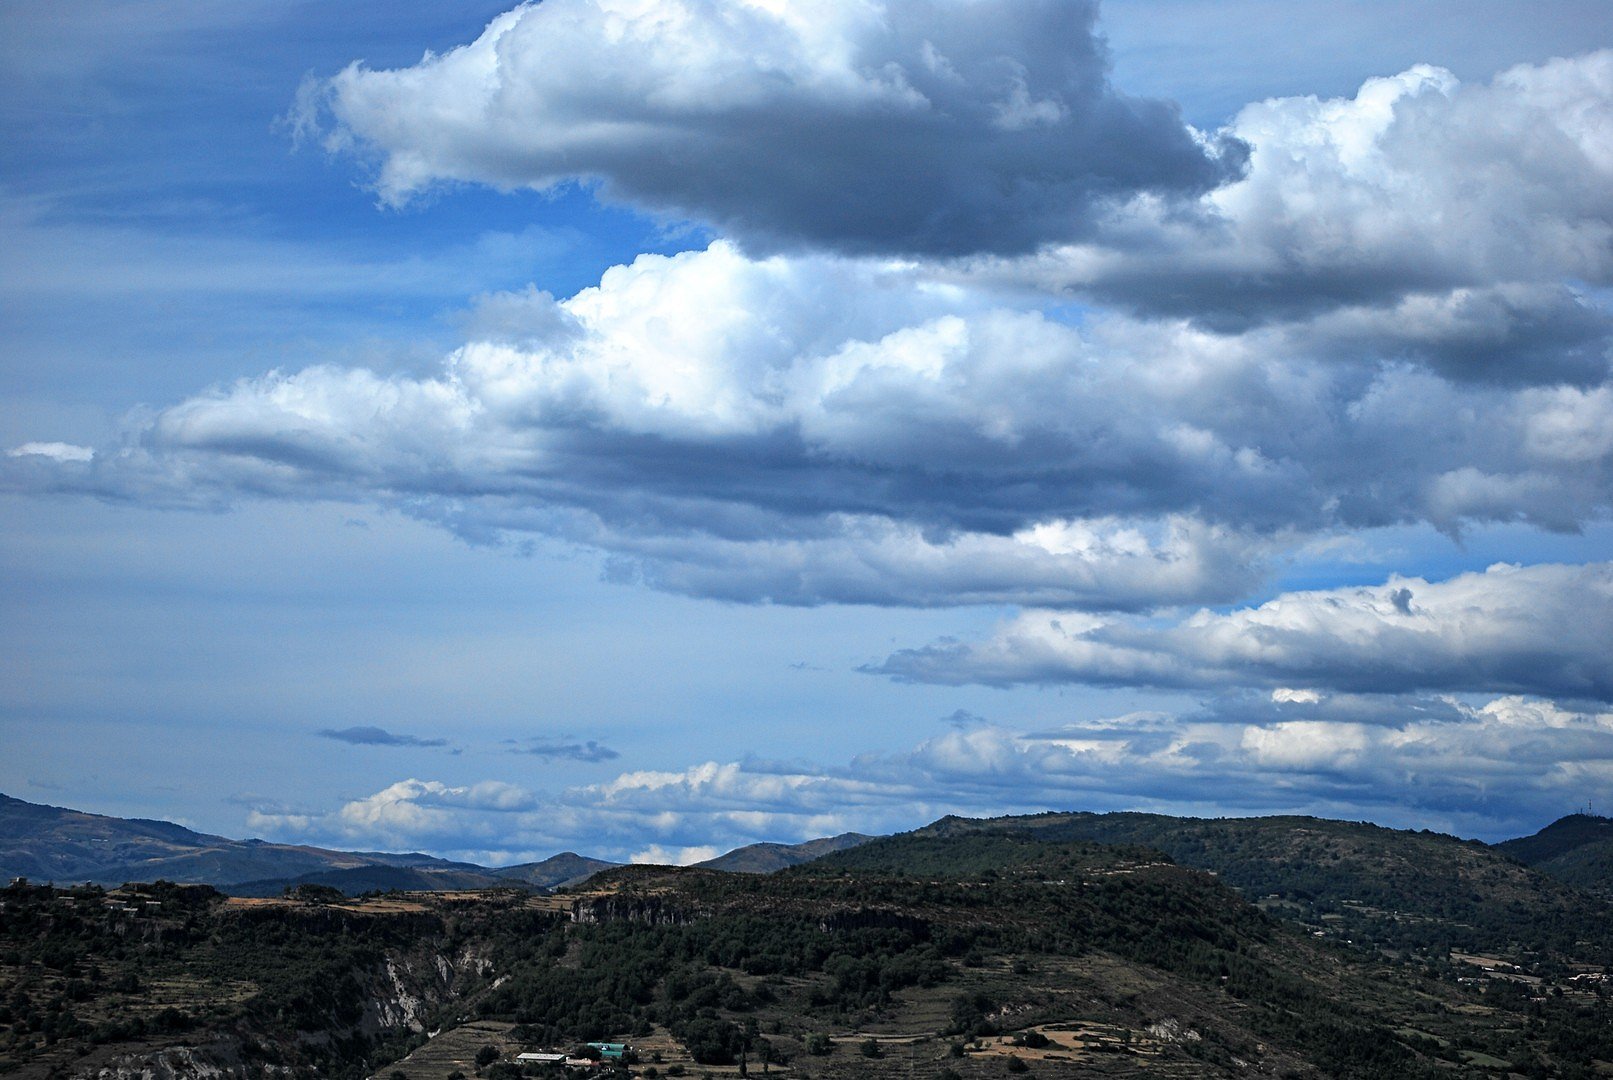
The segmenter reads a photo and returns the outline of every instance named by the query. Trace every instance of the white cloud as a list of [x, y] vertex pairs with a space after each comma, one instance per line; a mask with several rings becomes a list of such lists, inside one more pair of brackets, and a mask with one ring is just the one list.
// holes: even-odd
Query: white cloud
[[29, 442], [20, 445], [7, 452], [10, 457], [37, 456], [61, 463], [86, 463], [94, 458], [93, 448], [60, 442]]
[[1247, 176], [1202, 198], [1207, 220], [1185, 219], [1143, 199], [1109, 225], [1103, 241], [1048, 253], [1026, 270], [1051, 287], [1081, 286], [1141, 308], [1179, 312], [1214, 325], [1360, 303], [1393, 303], [1399, 296], [1505, 283], [1613, 280], [1613, 106], [1613, 50], [1505, 71], [1488, 85], [1463, 85], [1448, 71], [1421, 64], [1392, 77], [1368, 79], [1354, 99], [1281, 98], [1246, 105], [1227, 130], [1253, 147]]
[[877, 670], [906, 679], [954, 684], [976, 682], [994, 684], [1075, 682], [1183, 687], [1275, 685], [1274, 701], [1304, 702], [1306, 695], [1279, 688], [1295, 684], [1361, 692], [1386, 691], [1522, 692], [1613, 701], [1613, 563], [1522, 567], [1502, 564], [1442, 581], [1395, 577], [1382, 585], [1283, 594], [1257, 607], [1221, 613], [1201, 611], [1169, 626], [1036, 611], [1024, 612], [1000, 627], [990, 640], [977, 644], [944, 643], [894, 654]]
[[550, 0], [517, 8], [495, 19], [476, 41], [402, 70], [374, 71], [357, 64], [305, 92], [299, 124], [311, 130], [322, 104], [335, 122], [326, 144], [378, 157], [380, 196], [394, 204], [446, 180], [549, 190], [567, 182], [597, 183], [605, 196], [664, 214], [697, 218], [749, 242], [771, 245], [811, 244], [849, 251], [952, 252], [1022, 250], [1085, 232], [1094, 204], [1145, 189], [1169, 196], [1197, 194], [1234, 173], [1241, 149], [1231, 146], [1225, 163], [1183, 124], [1173, 105], [1121, 96], [1108, 85], [1106, 50], [1091, 31], [1096, 5], [1085, 0], [1029, 4], [1004, 0], [817, 0], [775, 6], [739, 0], [633, 2], [629, 0]]
[[437, 781], [406, 780], [326, 814], [255, 813], [252, 826], [276, 836], [364, 847], [419, 847], [464, 858], [532, 861], [564, 848], [627, 861], [687, 865], [754, 841], [794, 842], [851, 830], [875, 833], [911, 828], [950, 812], [983, 815], [1049, 810], [1143, 808], [1172, 813], [1313, 813], [1500, 837], [1530, 831], [1613, 779], [1613, 713], [1574, 711], [1547, 700], [1508, 695], [1477, 706], [1442, 698], [1314, 695], [1263, 703], [1233, 694], [1189, 714], [1135, 714], [1025, 733], [990, 724], [948, 730], [902, 753], [862, 755], [841, 766], [757, 761], [707, 762], [679, 770], [627, 772], [607, 782], [541, 795], [501, 782], [454, 788]]
[[1562, 530], [1605, 516], [1610, 505], [1609, 387], [1469, 385], [1398, 362], [1367, 373], [1333, 361], [1342, 329], [1307, 336], [1287, 327], [1222, 334], [1177, 322], [1094, 316], [1081, 328], [1056, 321], [1010, 297], [928, 278], [917, 266], [815, 256], [751, 259], [722, 242], [674, 257], [644, 256], [563, 302], [534, 291], [486, 300], [480, 338], [453, 352], [435, 374], [410, 378], [325, 366], [241, 381], [136, 421], [129, 443], [74, 462], [19, 450], [0, 464], [8, 485], [183, 506], [224, 505], [244, 495], [375, 501], [489, 541], [532, 532], [568, 538], [613, 555], [612, 573], [678, 592], [750, 601], [910, 604], [1012, 603], [1095, 610], [1227, 602], [1251, 590], [1274, 553], [1329, 531], [1420, 520], [1454, 532], [1471, 522], [1520, 520]]
[[[1455, 537], [1477, 524], [1516, 523], [1568, 533], [1613, 513], [1613, 316], [1594, 284], [1613, 280], [1613, 51], [1506, 72], [1486, 87], [1426, 66], [1367, 83], [1354, 99], [1283, 98], [1249, 105], [1229, 130], [1255, 148], [1248, 177], [1205, 194], [1196, 213], [1141, 196], [1110, 216], [1093, 242], [992, 264], [849, 257], [808, 250], [762, 258], [725, 239], [672, 257], [642, 255], [564, 300], [535, 289], [481, 297], [464, 323], [471, 338], [428, 373], [401, 377], [330, 365], [266, 373], [132, 419], [126, 445], [95, 450], [32, 441], [0, 459], [0, 483], [12, 490], [77, 492], [160, 505], [218, 507], [247, 496], [373, 502], [442, 524], [477, 543], [555, 535], [604, 553], [608, 575], [682, 593], [754, 603], [1018, 604], [1058, 610], [1131, 611], [1231, 602], [1251, 594], [1288, 552], [1363, 529], [1426, 523]], [[548, 140], [574, 137], [662, 161], [671, 118], [711, 112], [712, 86], [724, 89], [712, 124], [734, 124], [730, 109], [879, 112], [882, 141], [902, 130], [903, 108], [957, 107], [983, 131], [1034, 132], [1110, 103], [1083, 6], [970, 0], [944, 8], [926, 3], [775, 10], [728, 0], [706, 5], [551, 0], [504, 14], [476, 43], [399, 72], [350, 69], [331, 84], [332, 108], [386, 152], [390, 190], [409, 191], [465, 160], [512, 169], [508, 182], [545, 184]], [[1202, 679], [1173, 659], [1131, 651], [1112, 676], [1171, 682]], [[627, 81], [569, 81], [579, 64], [630, 64]], [[649, 113], [595, 114], [617, 93], [650, 100]], [[1067, 76], [1096, 95], [1079, 108], [1048, 88]], [[750, 173], [735, 173], [736, 189], [780, 196]], [[1107, 644], [1081, 670], [1103, 679]]]
[[631, 854], [628, 859], [630, 863], [637, 864], [687, 866], [712, 859], [721, 853], [715, 846], [696, 846], [668, 849], [658, 844], [653, 844], [642, 850]]

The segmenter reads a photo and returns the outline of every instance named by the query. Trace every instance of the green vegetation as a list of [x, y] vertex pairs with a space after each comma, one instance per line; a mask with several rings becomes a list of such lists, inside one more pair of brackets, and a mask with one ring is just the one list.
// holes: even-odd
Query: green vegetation
[[[720, 1067], [755, 1075], [786, 1061], [795, 1077], [841, 1077], [876, 1068], [901, 1076], [1140, 1075], [1165, 1064], [1180, 1074], [1413, 1078], [1502, 1066], [1525, 1076], [1587, 1077], [1613, 1056], [1613, 1013], [1598, 974], [1613, 926], [1601, 901], [1540, 878], [1504, 856], [1447, 838], [1292, 818], [1285, 827], [1154, 819], [1141, 815], [1057, 815], [990, 822], [947, 820], [913, 834], [871, 841], [768, 876], [644, 867], [611, 869], [565, 898], [495, 890], [461, 898], [412, 893], [351, 902], [329, 887], [304, 882], [279, 900], [231, 901], [202, 886], [55, 889], [18, 883], [0, 894], [0, 1072], [91, 1076], [114, 1058], [188, 1046], [240, 1080], [298, 1077], [519, 1080], [518, 1049], [639, 1041], [656, 1049], [617, 1067], [623, 1075], [682, 1076]], [[1366, 874], [1439, 859], [1458, 876], [1449, 889], [1408, 871], [1400, 911], [1375, 907]], [[1489, 945], [1485, 954], [1440, 952], [1440, 940]], [[426, 1031], [466, 1032], [457, 1052], [448, 1034], [426, 1048]], [[1151, 833], [1174, 849], [1169, 857], [1137, 839]], [[1221, 864], [1218, 876], [1180, 864], [1191, 860]], [[1120, 835], [1118, 846], [1072, 832]], [[1550, 901], [1534, 915], [1524, 897]]]
[[[1595, 964], [1613, 964], [1613, 951], [1604, 932], [1610, 909], [1602, 899], [1527, 869], [1496, 848], [1432, 832], [1392, 830], [1369, 824], [1302, 817], [1231, 819], [1186, 819], [1135, 813], [1065, 813], [982, 820], [944, 818], [913, 835], [929, 840], [963, 841], [972, 835], [1019, 836], [1024, 844], [1079, 842], [1151, 848], [1180, 865], [1210, 871], [1252, 901], [1267, 901], [1272, 913], [1358, 944], [1414, 952], [1425, 958], [1443, 957], [1452, 950], [1574, 954]], [[817, 865], [845, 858], [837, 854]]]
[[1495, 849], [1514, 858], [1559, 881], [1588, 890], [1605, 898], [1613, 898], [1613, 819], [1587, 814], [1574, 814], [1560, 819], [1534, 835], [1496, 844]]

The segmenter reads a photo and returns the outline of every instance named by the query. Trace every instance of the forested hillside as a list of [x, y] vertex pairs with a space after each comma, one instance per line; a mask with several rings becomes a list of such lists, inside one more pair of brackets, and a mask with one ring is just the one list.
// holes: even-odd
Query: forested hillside
[[918, 833], [879, 839], [768, 876], [649, 866], [610, 869], [576, 890], [545, 897], [510, 890], [389, 894], [355, 901], [313, 884], [275, 900], [228, 899], [206, 888], [161, 885], [109, 892], [15, 884], [5, 891], [0, 950], [0, 1058], [15, 1075], [126, 1078], [142, 1073], [362, 1077], [515, 1080], [518, 1050], [577, 1050], [589, 1040], [628, 1042], [634, 1053], [614, 1070], [648, 1077], [787, 1067], [794, 1076], [992, 1077], [1019, 1070], [1041, 1076], [1168, 1076], [1417, 1077], [1502, 1068], [1540, 1076], [1588, 1077], [1613, 1056], [1613, 1022], [1599, 968], [1579, 954], [1606, 950], [1607, 919], [1581, 943], [1533, 952], [1391, 954], [1273, 917], [1214, 875], [1190, 868], [1143, 844], [1114, 845], [952, 820]]

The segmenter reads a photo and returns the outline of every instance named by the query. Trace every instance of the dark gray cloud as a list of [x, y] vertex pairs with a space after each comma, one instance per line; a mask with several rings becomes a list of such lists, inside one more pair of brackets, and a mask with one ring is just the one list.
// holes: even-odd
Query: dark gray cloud
[[942, 718], [942, 722], [955, 729], [964, 730], [985, 725], [989, 722], [979, 715], [961, 708]]
[[342, 729], [322, 729], [318, 733], [321, 737], [356, 745], [425, 747], [445, 747], [448, 741], [440, 738], [425, 739], [414, 736], [393, 733], [376, 726], [355, 726]]
[[1109, 85], [1107, 49], [1093, 31], [1093, 0], [918, 0], [797, 6], [672, 1], [630, 13], [573, 0], [549, 0], [501, 15], [477, 41], [397, 72], [355, 66], [305, 93], [304, 127], [317, 124], [316, 102], [336, 121], [326, 142], [380, 158], [379, 190], [395, 202], [444, 180], [547, 189], [572, 181], [597, 184], [602, 197], [668, 215], [703, 221], [751, 246], [939, 255], [1022, 251], [1087, 234], [1098, 207], [1145, 192], [1178, 202], [1238, 175], [1246, 149], [1230, 136], [1210, 146], [1185, 125], [1173, 103], [1124, 96]]
[[543, 740], [532, 740], [522, 743], [517, 743], [510, 752], [547, 758], [564, 759], [588, 763], [602, 762], [616, 759], [621, 756], [619, 752], [594, 740], [570, 742]]

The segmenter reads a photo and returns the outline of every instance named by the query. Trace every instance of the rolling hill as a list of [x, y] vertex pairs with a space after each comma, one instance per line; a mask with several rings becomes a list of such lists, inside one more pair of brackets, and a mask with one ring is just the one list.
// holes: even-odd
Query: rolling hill
[[416, 853], [349, 852], [255, 840], [236, 840], [200, 833], [170, 822], [119, 818], [30, 803], [0, 794], [0, 878], [26, 877], [32, 880], [116, 885], [124, 882], [164, 880], [225, 886], [237, 883], [367, 867], [436, 868], [446, 870], [477, 870], [481, 868]]
[[[1271, 1076], [1310, 1080], [1421, 1080], [1476, 1075], [1588, 1078], [1613, 1059], [1613, 1008], [1580, 951], [1467, 958], [1400, 955], [1324, 936], [1272, 917], [1215, 874], [1178, 864], [1152, 847], [1055, 836], [1010, 818], [978, 823], [948, 818], [922, 830], [868, 841], [767, 875], [659, 866], [615, 866], [568, 893], [406, 893], [349, 901], [322, 889], [276, 899], [227, 898], [199, 885], [59, 889], [19, 884], [0, 891], [0, 1070], [22, 1078], [89, 1080], [146, 1075], [404, 1077], [408, 1080], [520, 1080], [515, 1053], [600, 1041], [632, 1043], [640, 1061], [608, 1076], [745, 1075], [783, 1062], [798, 1080], [899, 1076], [927, 1080], [988, 1080], [1016, 1072], [1049, 1079]], [[1360, 838], [1392, 849], [1405, 836]], [[1587, 929], [1604, 944], [1613, 920]]]
[[1199, 819], [1125, 813], [1056, 813], [988, 819], [943, 818], [916, 833], [939, 837], [986, 833], [1020, 834], [1051, 842], [1078, 840], [1153, 848], [1181, 865], [1215, 873], [1221, 881], [1273, 913], [1335, 935], [1391, 948], [1430, 951], [1527, 947], [1536, 950], [1573, 951], [1576, 941], [1598, 939], [1598, 957], [1613, 962], [1600, 928], [1613, 919], [1613, 909], [1599, 897], [1523, 865], [1494, 846], [1428, 831], [1394, 830], [1366, 823], [1299, 817]]
[[544, 888], [560, 888], [583, 883], [595, 874], [621, 864], [583, 856], [573, 852], [563, 852], [542, 861], [492, 869], [488, 872], [505, 883], [517, 883]]
[[703, 868], [743, 873], [771, 873], [865, 843], [875, 838], [860, 833], [848, 832], [837, 836], [817, 839], [798, 844], [760, 843], [744, 846], [696, 865]]
[[1558, 880], [1608, 897], [1613, 895], [1613, 819], [1586, 814], [1573, 814], [1558, 820], [1531, 836], [1505, 841], [1496, 845], [1496, 849]]

